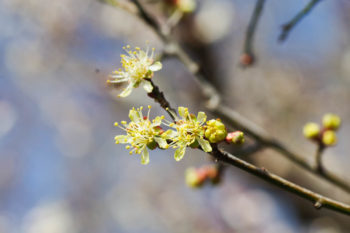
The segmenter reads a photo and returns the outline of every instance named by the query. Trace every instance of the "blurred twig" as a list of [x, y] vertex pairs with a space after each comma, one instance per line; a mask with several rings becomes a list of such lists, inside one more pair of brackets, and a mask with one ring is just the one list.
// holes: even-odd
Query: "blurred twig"
[[253, 43], [254, 37], [259, 20], [264, 6], [265, 0], [257, 0], [255, 7], [248, 26], [246, 32], [244, 44], [243, 51], [241, 58], [241, 65], [245, 67], [253, 64], [255, 59], [255, 56], [253, 50]]
[[279, 41], [281, 42], [285, 41], [288, 36], [290, 32], [295, 26], [298, 23], [309, 13], [311, 12], [311, 10], [322, 0], [311, 0], [304, 8], [287, 23], [282, 26], [282, 31], [279, 37]]
[[232, 125], [242, 130], [260, 143], [263, 147], [268, 147], [275, 150], [303, 168], [334, 184], [335, 185], [350, 193], [350, 186], [345, 182], [336, 176], [325, 171], [321, 173], [318, 172], [317, 168], [311, 165], [300, 156], [288, 149], [283, 143], [276, 139], [271, 137], [271, 136], [258, 126], [233, 110], [225, 106], [221, 102], [221, 98], [217, 90], [204, 78], [199, 65], [190, 58], [177, 42], [172, 39], [169, 35], [164, 34], [155, 21], [143, 8], [138, 0], [133, 0], [137, 5], [140, 11], [139, 15], [147, 25], [151, 27], [160, 37], [165, 44], [165, 52], [169, 55], [176, 56], [186, 67], [190, 73], [192, 73], [203, 94], [208, 99], [206, 106], [209, 110], [223, 118], [226, 121]]

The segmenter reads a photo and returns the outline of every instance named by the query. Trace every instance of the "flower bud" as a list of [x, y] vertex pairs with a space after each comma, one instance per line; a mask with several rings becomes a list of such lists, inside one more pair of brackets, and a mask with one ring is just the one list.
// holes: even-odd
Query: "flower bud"
[[231, 143], [238, 144], [238, 145], [243, 144], [245, 140], [244, 135], [244, 133], [240, 131], [236, 131], [234, 132], [228, 133], [225, 140], [226, 140], [227, 143]]
[[254, 56], [251, 54], [247, 53], [243, 53], [240, 58], [240, 64], [244, 67], [246, 67], [254, 64]]
[[303, 133], [305, 137], [310, 139], [314, 139], [318, 136], [320, 132], [320, 128], [318, 124], [311, 122], [310, 122], [306, 124], [303, 129]]
[[212, 143], [216, 143], [224, 140], [227, 134], [227, 132], [225, 126], [220, 120], [215, 120], [213, 119], [206, 122], [206, 124], [207, 124], [205, 128], [205, 137]]
[[196, 8], [196, 1], [194, 0], [177, 0], [176, 3], [177, 8], [181, 11], [185, 13], [189, 13], [193, 12]]
[[336, 144], [337, 142], [337, 137], [334, 131], [332, 130], [327, 130], [323, 133], [322, 137], [322, 141], [324, 145], [328, 146], [332, 146]]
[[341, 123], [341, 121], [340, 117], [334, 114], [330, 113], [324, 115], [322, 121], [324, 128], [332, 130], [337, 130], [339, 127]]
[[185, 173], [185, 181], [188, 186], [193, 188], [197, 188], [201, 186], [205, 180], [206, 177], [202, 175], [198, 172], [196, 168], [191, 167], [187, 169]]

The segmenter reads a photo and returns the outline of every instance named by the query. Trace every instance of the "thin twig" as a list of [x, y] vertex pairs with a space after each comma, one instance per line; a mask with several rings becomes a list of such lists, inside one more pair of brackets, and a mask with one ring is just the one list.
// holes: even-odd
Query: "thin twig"
[[253, 64], [255, 59], [255, 56], [253, 50], [253, 43], [254, 37], [259, 20], [264, 6], [265, 0], [257, 0], [255, 7], [248, 26], [246, 32], [244, 44], [243, 51], [241, 58], [241, 65], [245, 67]]
[[319, 173], [322, 174], [325, 172], [322, 164], [322, 155], [325, 148], [325, 146], [321, 143], [319, 143], [317, 148], [315, 157], [316, 161], [316, 168]]
[[350, 206], [341, 202], [336, 201], [307, 189], [280, 177], [278, 175], [274, 174], [263, 168], [260, 168], [240, 159], [233, 155], [225, 151], [218, 149], [214, 147], [211, 153], [217, 159], [244, 170], [253, 175], [260, 178], [285, 190], [295, 194], [303, 198], [311, 201], [314, 205], [314, 207], [318, 209], [322, 207], [327, 208], [350, 216]]
[[279, 41], [281, 42], [285, 41], [288, 36], [290, 32], [296, 25], [298, 23], [309, 13], [311, 12], [311, 10], [322, 0], [311, 0], [304, 8], [287, 23], [282, 26], [282, 31], [279, 37]]
[[163, 93], [159, 90], [158, 86], [155, 85], [151, 79], [148, 79], [148, 80], [152, 85], [153, 87], [152, 92], [148, 93], [148, 96], [153, 99], [154, 99], [155, 102], [159, 103], [162, 108], [166, 110], [171, 118], [175, 121], [177, 120], [177, 114], [175, 109], [171, 108], [170, 104], [166, 99]]
[[[208, 82], [202, 76], [199, 65], [190, 58], [177, 43], [173, 41], [159, 29], [159, 27], [150, 22], [156, 22], [153, 20], [145, 20], [148, 18], [152, 18], [142, 7], [140, 4], [136, 5], [142, 9], [143, 14], [139, 14], [145, 21], [160, 37], [165, 44], [165, 49], [168, 54], [176, 56], [187, 68], [194, 76], [205, 97], [209, 99], [207, 103], [207, 108], [213, 112], [219, 115], [229, 123], [239, 128], [258, 141], [264, 146], [275, 150], [303, 168], [315, 174], [346, 191], [350, 193], [350, 186], [345, 182], [329, 172], [318, 173], [316, 169], [304, 160], [298, 155], [291, 151], [282, 143], [278, 140], [273, 138], [262, 129], [255, 124], [245, 118], [241, 117], [238, 113], [224, 106], [221, 102], [221, 98], [216, 89]], [[143, 18], [145, 14], [146, 18]], [[137, 0], [132, 1], [138, 2]]]

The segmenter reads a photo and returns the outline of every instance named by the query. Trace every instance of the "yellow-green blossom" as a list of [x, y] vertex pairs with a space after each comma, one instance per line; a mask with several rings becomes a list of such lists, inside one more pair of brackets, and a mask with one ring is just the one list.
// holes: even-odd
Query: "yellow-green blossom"
[[173, 141], [170, 145], [174, 148], [177, 148], [174, 155], [175, 160], [178, 161], [182, 159], [184, 155], [187, 146], [191, 146], [195, 147], [198, 142], [199, 146], [206, 152], [211, 152], [212, 150], [209, 142], [204, 139], [204, 127], [203, 125], [206, 121], [207, 115], [203, 112], [199, 112], [197, 117], [189, 113], [187, 108], [183, 107], [179, 107], [178, 110], [181, 119], [175, 122], [168, 125], [177, 131], [169, 130], [164, 133]]
[[114, 72], [111, 76], [112, 80], [108, 80], [109, 83], [116, 83], [127, 82], [128, 84], [127, 86], [119, 96], [120, 97], [124, 97], [128, 96], [131, 92], [133, 88], [137, 88], [141, 83], [147, 92], [151, 92], [153, 89], [153, 87], [149, 80], [153, 75], [153, 72], [160, 70], [162, 68], [162, 64], [159, 61], [155, 62], [153, 58], [154, 54], [154, 47], [149, 55], [149, 47], [145, 52], [138, 47], [135, 48], [135, 51], [130, 50], [130, 46], [127, 46], [122, 48], [128, 53], [121, 55], [121, 62], [124, 70], [120, 69]]
[[[147, 116], [144, 117], [142, 113], [142, 107], [141, 107], [137, 109], [134, 108], [129, 111], [129, 117], [131, 121], [130, 123], [123, 121], [121, 122], [122, 126], [120, 126], [116, 121], [115, 125], [121, 127], [126, 133], [126, 135], [116, 135], [115, 140], [116, 144], [122, 143], [125, 144], [131, 144], [126, 146], [127, 149], [131, 149], [130, 154], [134, 152], [141, 155], [141, 164], [149, 164], [149, 153], [146, 147], [152, 148], [156, 144], [158, 144], [160, 148], [168, 149], [168, 145], [166, 139], [166, 134], [163, 134], [163, 131], [160, 126], [164, 117], [157, 117], [151, 121], [149, 117], [150, 110], [148, 112]], [[149, 109], [151, 109], [150, 105]]]

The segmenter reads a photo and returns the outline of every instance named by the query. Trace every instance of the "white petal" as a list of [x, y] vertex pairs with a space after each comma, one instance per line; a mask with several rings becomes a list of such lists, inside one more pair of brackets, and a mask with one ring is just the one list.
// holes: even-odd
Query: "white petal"
[[162, 117], [157, 116], [153, 121], [153, 124], [151, 125], [156, 126], [160, 126], [162, 122]]
[[154, 139], [158, 144], [160, 148], [166, 149], [168, 145], [166, 141], [167, 140], [162, 139], [164, 138], [158, 137], [154, 137]]
[[143, 87], [146, 91], [148, 93], [152, 92], [153, 88], [152, 84], [148, 81], [143, 81]]
[[178, 134], [177, 132], [169, 129], [170, 130], [168, 130], [165, 132], [166, 136], [167, 139], [171, 139], [176, 137]]
[[154, 71], [152, 72], [157, 71], [158, 71], [162, 69], [162, 63], [158, 61], [156, 62], [148, 68], [150, 69], [148, 70]]
[[131, 82], [123, 91], [123, 92], [118, 95], [120, 97], [127, 97], [132, 92], [133, 86]]
[[210, 144], [207, 140], [200, 138], [196, 138], [196, 139], [200, 145], [202, 149], [206, 152], [211, 152], [212, 150], [212, 148]]
[[132, 109], [129, 111], [129, 119], [130, 117], [131, 121], [136, 122], [136, 123], [140, 121], [140, 116], [138, 112], [136, 110]]
[[176, 150], [174, 155], [174, 159], [177, 161], [179, 161], [184, 157], [186, 149], [185, 145], [184, 147], [181, 147]]
[[203, 112], [198, 112], [197, 116], [197, 120], [198, 122], [203, 123], [206, 121], [207, 117], [205, 113]]
[[147, 149], [147, 148], [146, 146], [142, 152], [141, 157], [141, 163], [145, 165], [149, 163], [149, 153]]
[[178, 111], [180, 116], [184, 118], [186, 118], [186, 112], [187, 112], [185, 107], [180, 107], [182, 106], [178, 107]]

